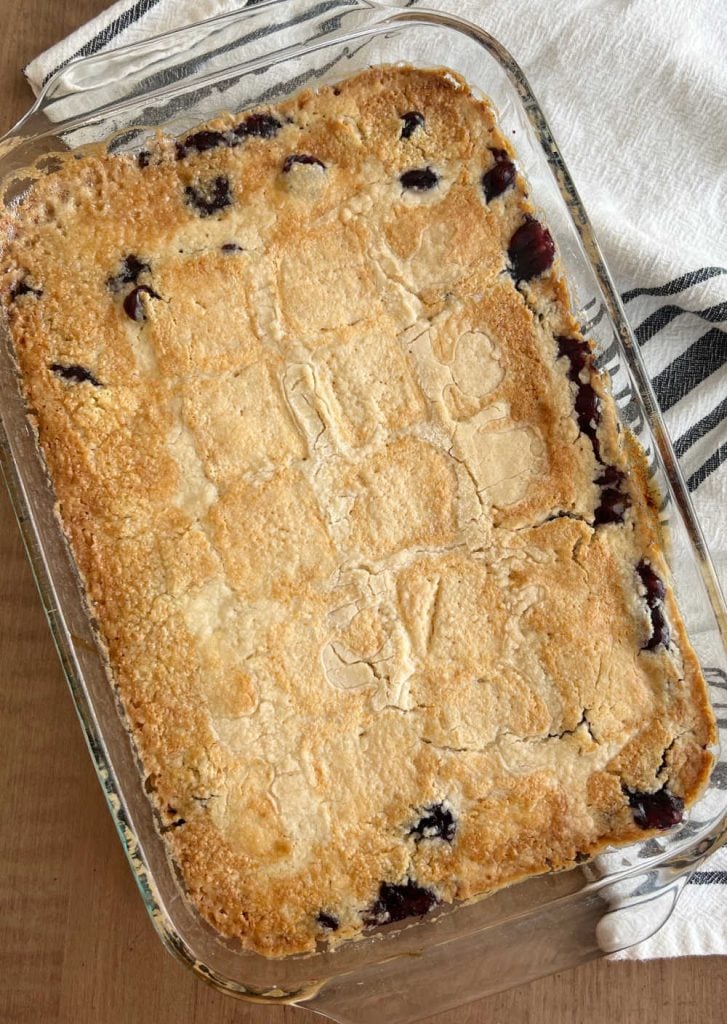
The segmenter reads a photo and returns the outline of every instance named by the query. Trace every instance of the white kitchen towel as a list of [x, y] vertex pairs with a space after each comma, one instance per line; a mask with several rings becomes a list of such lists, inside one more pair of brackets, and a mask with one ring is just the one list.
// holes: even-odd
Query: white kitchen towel
[[[525, 71], [539, 99], [588, 210], [643, 353], [724, 588], [727, 577], [727, 363], [727, 135], [727, 6], [693, 0], [687, 14], [680, 0], [433, 0], [428, 4], [478, 22], [508, 47]], [[265, 0], [123, 0], [34, 60], [24, 71], [36, 95], [56, 70], [76, 57], [111, 49], [212, 16], [246, 7], [265, 7]], [[693, 875], [670, 921], [657, 935], [621, 955], [638, 958], [727, 952], [727, 851], [721, 851]], [[276, 46], [276, 35], [311, 10], [335, 13], [336, 0], [290, 0], [284, 12], [272, 5], [263, 45]], [[727, 675], [715, 669], [709, 673], [717, 693], [724, 751], [727, 746]], [[727, 762], [717, 766], [717, 784], [727, 790]], [[399, 0], [398, 6], [426, 6], [421, 0]]]

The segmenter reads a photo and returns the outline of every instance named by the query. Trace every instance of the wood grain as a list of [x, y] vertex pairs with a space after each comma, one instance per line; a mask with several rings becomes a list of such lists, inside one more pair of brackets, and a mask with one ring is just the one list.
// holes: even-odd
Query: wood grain
[[[314, 1015], [298, 1009], [258, 1007], [236, 1002], [204, 986], [165, 954], [146, 916], [102, 797], [42, 613], [5, 490], [0, 491], [0, 1013], [0, 1024], [257, 1024], [313, 1024]], [[639, 964], [599, 962], [545, 979], [431, 1019], [429, 1024], [713, 1024], [727, 1020], [727, 961], [715, 957]], [[0, 131], [6, 130], [27, 108], [32, 97], [19, 69], [31, 58], [103, 8], [103, 0], [0, 0]]]

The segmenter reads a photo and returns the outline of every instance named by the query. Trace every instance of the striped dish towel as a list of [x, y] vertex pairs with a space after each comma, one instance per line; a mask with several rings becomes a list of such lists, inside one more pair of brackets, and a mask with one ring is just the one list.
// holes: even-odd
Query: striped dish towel
[[[501, 40], [521, 63], [546, 113], [587, 208], [639, 342], [722, 583], [727, 583], [727, 286], [727, 120], [727, 8], [702, 0], [693, 0], [685, 20], [681, 0], [551, 0], [430, 0], [429, 5], [475, 20]], [[260, 5], [260, 0], [123, 0], [30, 63], [24, 72], [36, 94], [57, 68], [77, 57], [112, 48], [232, 10]], [[722, 851], [694, 874], [669, 923], [652, 938], [621, 955], [640, 958], [727, 952], [727, 851]], [[312, 12], [335, 11], [337, 0], [291, 0], [284, 10], [274, 6], [263, 40], [266, 47]], [[727, 737], [727, 675], [716, 668], [708, 673], [716, 693], [724, 751]], [[718, 785], [727, 790], [727, 761], [716, 768]], [[399, 6], [424, 5], [421, 0], [399, 0]], [[447, 53], [439, 51], [439, 63], [446, 63]], [[206, 70], [196, 64], [190, 74]]]

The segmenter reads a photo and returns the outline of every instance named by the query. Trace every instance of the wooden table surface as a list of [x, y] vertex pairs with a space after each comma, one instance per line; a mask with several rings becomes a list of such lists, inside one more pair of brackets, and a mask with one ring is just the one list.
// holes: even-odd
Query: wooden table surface
[[[196, 980], [164, 952], [147, 918], [98, 785], [47, 628], [4, 488], [0, 494], [0, 867], [0, 1024], [304, 1024], [320, 1018], [299, 1009], [252, 1006], [224, 997]], [[727, 1020], [727, 960], [715, 957], [644, 963], [595, 963], [545, 979], [430, 1019], [430, 1024], [720, 1024]], [[31, 94], [19, 68], [104, 7], [102, 0], [0, 0], [0, 133], [8, 129], [30, 104]]]

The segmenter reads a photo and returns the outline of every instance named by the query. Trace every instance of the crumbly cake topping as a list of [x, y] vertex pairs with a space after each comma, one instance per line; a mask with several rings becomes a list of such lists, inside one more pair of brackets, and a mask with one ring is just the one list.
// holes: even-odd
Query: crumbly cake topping
[[452, 72], [379, 68], [240, 118], [224, 117], [179, 140], [160, 137], [138, 156], [94, 154], [68, 161], [4, 216], [2, 295], [27, 397], [69, 537], [165, 835], [192, 901], [217, 929], [270, 956], [305, 950], [545, 871], [569, 866], [605, 847], [675, 823], [705, 782], [714, 730], [701, 673], [673, 599], [642, 451], [617, 425], [613, 404], [571, 313], [552, 238], [530, 201], [510, 143], [499, 132], [491, 109]]

